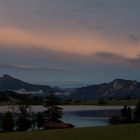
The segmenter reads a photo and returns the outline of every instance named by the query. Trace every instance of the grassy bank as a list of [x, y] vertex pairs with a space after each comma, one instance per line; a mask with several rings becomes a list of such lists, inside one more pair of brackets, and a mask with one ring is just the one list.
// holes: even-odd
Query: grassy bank
[[131, 106], [135, 106], [138, 100], [105, 100], [105, 103], [104, 104], [100, 104], [99, 101], [93, 101], [83, 102], [80, 104], [85, 105], [101, 105], [114, 106], [122, 106], [126, 105]]
[[140, 128], [140, 124], [134, 124], [132, 125], [127, 125], [111, 126], [105, 127], [87, 128], [68, 129], [62, 130], [51, 130], [32, 132], [23, 132], [5, 133], [0, 133], [0, 139], [5, 140], [40, 140], [38, 139], [45, 140], [45, 139], [52, 140], [95, 140], [133, 140], [138, 140], [140, 137], [140, 132], [139, 134]]
[[115, 100], [113, 101], [114, 100], [110, 101], [109, 100], [108, 105], [116, 106], [114, 105], [118, 106], [116, 105], [122, 105], [122, 106], [126, 105], [131, 106], [135, 106], [138, 100]]

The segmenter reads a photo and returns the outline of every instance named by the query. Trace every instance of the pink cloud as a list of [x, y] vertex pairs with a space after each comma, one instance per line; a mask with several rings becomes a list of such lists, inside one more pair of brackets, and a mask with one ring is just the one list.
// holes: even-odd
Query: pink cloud
[[60, 33], [62, 34], [56, 33], [52, 33], [54, 34], [48, 33], [42, 33], [38, 32], [28, 31], [21, 29], [7, 26], [5, 27], [1, 27], [0, 30], [0, 44], [4, 44], [4, 46], [13, 46], [24, 47], [28, 48], [29, 46], [43, 48], [48, 49], [52, 51], [65, 52], [70, 53], [79, 54], [84, 56], [93, 54], [97, 52], [106, 52], [113, 53], [117, 55], [121, 55], [125, 57], [134, 58], [136, 58], [140, 51], [139, 44], [140, 43], [137, 43], [133, 44], [121, 39], [122, 38], [110, 39], [106, 38], [108, 37], [102, 36], [101, 36], [95, 32], [94, 35], [88, 34], [82, 34], [79, 32], [72, 34]]

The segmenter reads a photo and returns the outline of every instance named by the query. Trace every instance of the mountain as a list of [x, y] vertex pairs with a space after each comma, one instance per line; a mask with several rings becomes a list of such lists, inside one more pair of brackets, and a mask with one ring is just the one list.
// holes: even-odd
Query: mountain
[[51, 91], [55, 91], [55, 94], [59, 96], [59, 97], [76, 100], [92, 100], [105, 99], [109, 99], [114, 98], [112, 99], [127, 98], [139, 98], [140, 100], [140, 83], [136, 81], [120, 79], [116, 79], [113, 81], [109, 83], [105, 83], [97, 85], [93, 85], [79, 88], [69, 89], [62, 89], [58, 87], [53, 87], [46, 85], [37, 85], [25, 82], [21, 80], [15, 78], [9, 75], [5, 74], [1, 77], [0, 78], [0, 92], [10, 90], [8, 91], [13, 91], [17, 93], [23, 94], [46, 95]]
[[115, 79], [115, 80], [109, 83], [105, 83], [97, 85], [93, 85], [85, 87], [79, 88], [68, 97], [69, 98], [76, 100], [96, 100], [101, 99], [118, 98], [140, 98], [140, 83], [136, 81], [127, 80], [119, 79]]
[[46, 94], [51, 91], [55, 91], [53, 90], [55, 89], [47, 85], [37, 85], [25, 82], [21, 80], [15, 78], [9, 75], [5, 74], [1, 77], [0, 78], [0, 91], [4, 91], [8, 90], [15, 91], [19, 93], [23, 93], [36, 94]]

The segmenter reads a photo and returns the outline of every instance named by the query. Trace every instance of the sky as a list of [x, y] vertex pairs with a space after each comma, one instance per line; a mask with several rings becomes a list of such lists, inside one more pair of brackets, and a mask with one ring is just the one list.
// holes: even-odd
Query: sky
[[113, 79], [120, 78], [140, 81], [140, 14], [140, 0], [62, 0], [0, 0], [0, 75], [6, 73], [28, 82], [43, 84], [47, 84], [65, 87], [80, 86], [95, 84], [112, 81]]

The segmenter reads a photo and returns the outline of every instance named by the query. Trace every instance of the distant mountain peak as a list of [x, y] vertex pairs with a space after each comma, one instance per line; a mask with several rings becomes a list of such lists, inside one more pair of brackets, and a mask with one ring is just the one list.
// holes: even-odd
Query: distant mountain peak
[[13, 77], [7, 74], [3, 74], [2, 78], [1, 76], [0, 79], [0, 91], [5, 91], [7, 90], [14, 91], [22, 89], [26, 89], [25, 90], [30, 92], [33, 91], [31, 92], [35, 91], [33, 92], [43, 91], [45, 93], [49, 93], [49, 92], [54, 90], [55, 89], [47, 85], [39, 85], [33, 84], [26, 82], [23, 81], [19, 79]]
[[128, 86], [132, 85], [136, 85], [139, 83], [136, 81], [129, 80], [119, 79], [115, 79], [115, 81], [114, 79], [112, 83], [111, 81], [112, 86], [116, 89], [122, 89], [120, 88]]
[[0, 76], [1, 80], [3, 78], [13, 78], [13, 77], [7, 74], [2, 74], [4, 75]]
[[3, 74], [3, 78], [13, 78], [13, 77], [7, 74]]
[[113, 82], [123, 82], [128, 80], [120, 79], [114, 79]]
[[116, 79], [114, 80], [113, 80], [112, 84], [113, 88], [118, 90], [122, 88], [124, 85], [126, 80], [120, 79]]
[[[12, 75], [5, 74], [4, 73], [2, 77], [0, 77], [0, 81], [12, 81], [10, 82], [14, 81], [13, 82], [17, 81], [24, 82], [20, 80], [11, 76]], [[1, 85], [0, 84], [0, 86], [1, 86]]]

